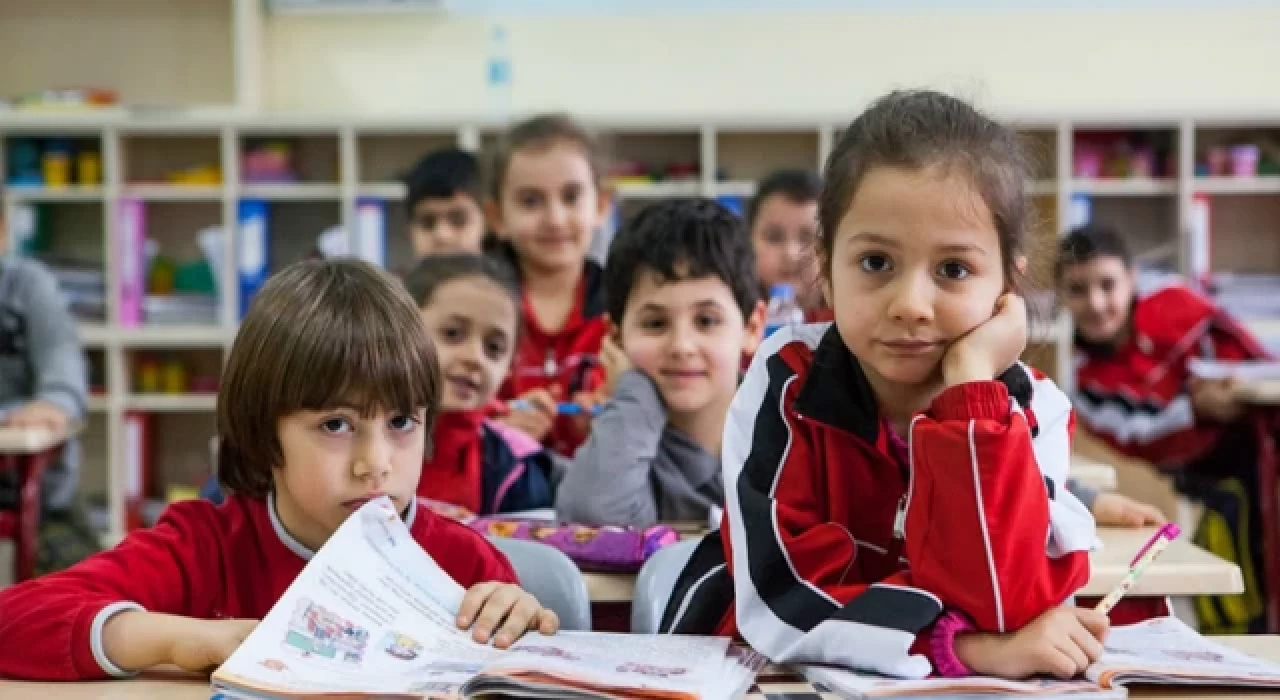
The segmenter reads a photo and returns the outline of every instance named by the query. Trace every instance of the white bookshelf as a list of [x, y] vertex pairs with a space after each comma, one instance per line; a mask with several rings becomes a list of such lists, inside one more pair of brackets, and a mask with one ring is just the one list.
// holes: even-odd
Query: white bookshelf
[[[96, 145], [101, 155], [102, 182], [58, 188], [6, 186], [5, 206], [37, 204], [53, 213], [51, 225], [75, 230], [53, 232], [54, 252], [92, 255], [103, 271], [107, 288], [106, 318], [81, 323], [80, 336], [92, 360], [105, 370], [105, 392], [90, 400], [90, 420], [103, 435], [93, 443], [102, 459], [87, 459], [86, 491], [107, 496], [109, 540], [123, 533], [127, 413], [151, 413], [165, 434], [153, 461], [181, 463], [178, 473], [190, 474], [192, 460], [205, 459], [217, 397], [209, 392], [156, 393], [137, 390], [138, 364], [141, 358], [177, 356], [216, 373], [234, 337], [239, 308], [234, 236], [224, 236], [219, 250], [217, 323], [126, 327], [120, 323], [121, 269], [116, 249], [118, 204], [127, 197], [143, 201], [163, 253], [185, 259], [199, 253], [193, 238], [197, 229], [215, 225], [233, 233], [240, 198], [266, 199], [273, 211], [271, 256], [273, 271], [307, 254], [322, 229], [338, 225], [354, 233], [358, 201], [368, 198], [386, 201], [385, 249], [388, 266], [400, 269], [409, 264], [401, 203], [406, 192], [398, 179], [424, 151], [451, 145], [474, 150], [493, 145], [497, 131], [485, 124], [411, 120], [267, 116], [183, 117], [133, 117], [116, 111], [98, 116], [0, 114], [0, 139], [65, 137]], [[1100, 127], [1061, 119], [1017, 123], [1037, 159], [1028, 190], [1037, 212], [1029, 246], [1033, 281], [1046, 286], [1057, 235], [1069, 227], [1072, 196], [1088, 195], [1095, 219], [1114, 223], [1131, 236], [1136, 250], [1173, 250], [1179, 270], [1186, 271], [1194, 196], [1211, 196], [1214, 270], [1280, 271], [1280, 175], [1240, 177], [1196, 175], [1193, 168], [1205, 145], [1231, 139], [1239, 130], [1280, 129], [1280, 114], [1272, 120], [1201, 124], [1190, 118], [1174, 125], [1117, 120], [1106, 129], [1156, 130], [1176, 151], [1177, 172], [1151, 177], [1075, 177], [1072, 154], [1075, 137]], [[599, 135], [610, 163], [630, 161], [652, 172], [672, 171], [672, 176], [645, 181], [630, 176], [611, 185], [624, 217], [652, 200], [676, 197], [752, 197], [759, 177], [776, 168], [820, 168], [844, 123], [835, 119], [779, 123], [729, 117], [697, 123], [587, 123]], [[294, 144], [297, 182], [254, 184], [241, 178], [240, 157], [247, 145], [279, 139]], [[1061, 313], [1036, 324], [1028, 358], [1069, 387], [1071, 325]], [[201, 166], [218, 168], [222, 182], [215, 184], [179, 184], [165, 180], [167, 173]], [[1277, 322], [1257, 321], [1269, 330]]]

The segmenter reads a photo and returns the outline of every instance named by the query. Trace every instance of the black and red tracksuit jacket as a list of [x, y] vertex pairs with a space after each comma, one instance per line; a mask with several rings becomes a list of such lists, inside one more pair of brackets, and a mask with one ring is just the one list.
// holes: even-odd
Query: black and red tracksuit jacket
[[965, 383], [944, 390], [909, 424], [907, 460], [894, 457], [871, 385], [832, 323], [781, 328], [762, 344], [730, 408], [722, 448], [726, 504], [721, 528], [701, 543], [677, 582], [661, 626], [666, 632], [734, 634], [777, 663], [830, 663], [902, 677], [923, 677], [932, 672], [928, 636], [943, 610], [962, 610], [982, 631], [1015, 631], [1069, 598], [1089, 579], [1088, 551], [1097, 540], [1092, 515], [1066, 489], [1073, 415], [1069, 400], [1049, 379], [1019, 363], [996, 380]]
[[1073, 401], [1082, 425], [1120, 452], [1168, 469], [1183, 466], [1212, 450], [1229, 426], [1196, 418], [1188, 390], [1189, 364], [1192, 358], [1224, 360], [1268, 359], [1268, 355], [1260, 343], [1209, 299], [1181, 285], [1169, 285], [1138, 297], [1132, 305], [1129, 336], [1117, 347], [1092, 346], [1077, 337], [1075, 358], [1076, 388]]

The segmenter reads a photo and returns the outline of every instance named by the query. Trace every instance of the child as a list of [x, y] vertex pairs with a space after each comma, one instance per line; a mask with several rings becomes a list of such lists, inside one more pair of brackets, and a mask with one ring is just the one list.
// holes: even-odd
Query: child
[[612, 242], [605, 270], [605, 291], [612, 327], [604, 352], [613, 396], [593, 422], [592, 431], [561, 483], [556, 502], [557, 515], [576, 522], [646, 527], [658, 521], [695, 520], [704, 522], [724, 504], [724, 490], [719, 468], [722, 433], [728, 408], [737, 387], [741, 355], [759, 341], [764, 317], [750, 244], [739, 217], [713, 201], [693, 199], [652, 204], [626, 223]]
[[765, 296], [775, 284], [790, 284], [795, 291], [798, 302], [810, 313], [823, 307], [818, 280], [814, 243], [816, 239], [818, 202], [823, 183], [817, 174], [803, 170], [778, 170], [760, 180], [755, 197], [748, 204], [747, 218], [759, 276]]
[[154, 528], [132, 532], [122, 543], [65, 571], [0, 590], [0, 676], [50, 681], [118, 677], [162, 663], [205, 672], [222, 663], [274, 604], [312, 555], [354, 510], [371, 498], [386, 495], [399, 507], [415, 540], [461, 585], [469, 588], [456, 622], [479, 642], [508, 646], [528, 628], [552, 634], [559, 622], [518, 586], [509, 562], [482, 537], [419, 506], [415, 497], [425, 441], [439, 402], [439, 373], [433, 347], [410, 299], [397, 283], [371, 265], [350, 260], [298, 263], [273, 276], [257, 295], [238, 332], [225, 369], [218, 403], [219, 477], [231, 493], [220, 507], [201, 499], [172, 504]]
[[1263, 631], [1265, 624], [1264, 569], [1256, 467], [1259, 445], [1246, 408], [1233, 397], [1230, 382], [1199, 380], [1189, 375], [1188, 362], [1193, 356], [1224, 360], [1264, 359], [1268, 354], [1248, 332], [1206, 298], [1182, 286], [1170, 285], [1139, 295], [1130, 254], [1116, 230], [1095, 224], [1073, 230], [1061, 241], [1055, 271], [1060, 294], [1076, 325], [1076, 410], [1085, 426], [1119, 451], [1148, 461], [1174, 476], [1176, 489], [1204, 504], [1207, 512], [1195, 540], [1241, 566], [1246, 588], [1243, 596], [1200, 597], [1196, 606], [1203, 632], [1235, 634]]
[[425, 461], [417, 495], [454, 504], [481, 515], [551, 507], [551, 459], [536, 441], [520, 431], [484, 419], [486, 405], [493, 399], [511, 364], [518, 336], [518, 291], [512, 270], [498, 260], [477, 254], [453, 253], [424, 258], [404, 281], [435, 344], [443, 379], [440, 414], [433, 431], [429, 458]]
[[1096, 612], [1061, 606], [1087, 580], [1095, 527], [1086, 509], [1064, 489], [1072, 419], [1069, 401], [1050, 381], [1018, 362], [1027, 334], [1026, 306], [1017, 294], [1026, 260], [1019, 251], [1026, 225], [1025, 167], [1016, 135], [953, 97], [927, 92], [894, 92], [871, 105], [842, 135], [827, 162], [820, 212], [819, 252], [824, 293], [836, 322], [781, 328], [764, 341], [730, 408], [723, 441], [725, 516], [720, 535], [704, 540], [678, 581], [664, 619], [664, 629], [736, 633], [775, 662], [828, 663], [906, 677], [976, 673], [1012, 679], [1045, 673], [1064, 678], [1079, 674], [1101, 651], [1107, 620]]
[[497, 253], [514, 264], [522, 289], [521, 310], [523, 325], [512, 373], [498, 395], [505, 400], [518, 398], [531, 407], [511, 411], [503, 420], [531, 435], [561, 455], [571, 458], [589, 428], [589, 419], [557, 414], [556, 402], [578, 401], [588, 414], [602, 377], [598, 356], [605, 333], [599, 266], [586, 258], [593, 233], [604, 220], [611, 203], [599, 187], [601, 171], [591, 136], [566, 116], [552, 115], [535, 117], [512, 127], [496, 156], [488, 215], [492, 226], [505, 243]]
[[407, 194], [408, 233], [415, 259], [445, 252], [480, 252], [485, 234], [485, 222], [481, 205], [482, 195], [481, 179], [477, 159], [472, 154], [457, 148], [447, 148], [431, 152], [423, 157], [404, 178]]
[[[87, 398], [87, 369], [76, 326], [54, 276], [39, 262], [3, 253], [9, 249], [6, 227], [0, 217], [0, 426], [60, 431], [85, 418]], [[88, 524], [78, 497], [80, 462], [80, 443], [73, 439], [64, 445], [57, 459], [45, 470], [40, 487], [41, 500], [36, 567], [38, 575], [65, 568], [98, 551], [97, 535]], [[0, 509], [14, 509], [20, 497], [16, 471], [0, 469]]]

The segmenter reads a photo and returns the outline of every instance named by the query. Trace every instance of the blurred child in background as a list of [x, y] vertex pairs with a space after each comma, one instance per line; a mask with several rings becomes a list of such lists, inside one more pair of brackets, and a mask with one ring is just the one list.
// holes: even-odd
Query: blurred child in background
[[[41, 263], [11, 254], [5, 221], [0, 217], [0, 419], [0, 425], [63, 432], [85, 418], [87, 399], [87, 368], [74, 317], [70, 313], [54, 276]], [[36, 571], [43, 574], [65, 568], [99, 550], [97, 535], [88, 524], [78, 495], [81, 455], [80, 443], [73, 438], [64, 445], [57, 459], [44, 471], [41, 487], [40, 519]], [[19, 497], [17, 473], [0, 469], [0, 509], [15, 508]]]
[[466, 151], [456, 148], [446, 148], [426, 154], [403, 178], [407, 191], [405, 203], [408, 222], [408, 233], [415, 260], [431, 255], [448, 252], [480, 252], [485, 235], [485, 224], [482, 205], [482, 180], [477, 158]]
[[[611, 202], [600, 186], [602, 172], [593, 138], [567, 115], [543, 115], [518, 123], [506, 134], [495, 159], [487, 214], [492, 228], [504, 241], [494, 253], [510, 261], [519, 276], [523, 325], [510, 377], [498, 394], [504, 400], [521, 400], [502, 420], [530, 434], [557, 453], [571, 457], [586, 436], [596, 391], [604, 379], [598, 358], [606, 328], [600, 266], [586, 258], [593, 234], [607, 216]], [[559, 402], [578, 402], [584, 415], [561, 415], [556, 408]]]
[[485, 419], [486, 408], [507, 376], [519, 337], [519, 292], [513, 272], [498, 259], [471, 253], [447, 253], [424, 258], [404, 280], [434, 343], [442, 372], [441, 411], [435, 425], [418, 490], [420, 496], [453, 504], [480, 515], [545, 508], [552, 506], [551, 458], [536, 440], [513, 427]]

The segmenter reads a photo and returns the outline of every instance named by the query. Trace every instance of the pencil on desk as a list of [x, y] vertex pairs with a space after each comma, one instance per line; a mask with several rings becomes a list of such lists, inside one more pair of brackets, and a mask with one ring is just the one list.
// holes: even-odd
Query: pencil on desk
[[1094, 610], [1105, 615], [1109, 613], [1119, 601], [1137, 581], [1150, 563], [1156, 559], [1172, 540], [1179, 536], [1181, 530], [1176, 524], [1168, 523], [1157, 531], [1141, 550], [1131, 563], [1129, 570], [1119, 584], [1098, 603]]

